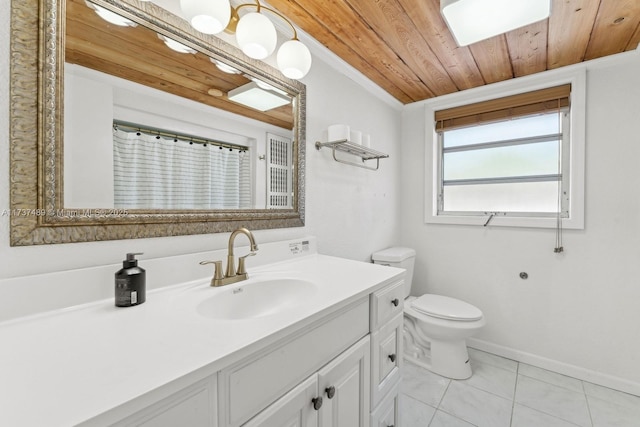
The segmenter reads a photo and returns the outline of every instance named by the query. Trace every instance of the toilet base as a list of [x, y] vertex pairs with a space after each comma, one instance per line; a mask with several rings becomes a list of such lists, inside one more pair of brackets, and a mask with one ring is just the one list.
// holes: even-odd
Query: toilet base
[[428, 338], [415, 326], [415, 319], [405, 315], [403, 336], [404, 346], [404, 358], [409, 361], [430, 371], [447, 378], [456, 379], [466, 379], [472, 376], [472, 372], [465, 340], [441, 341]]

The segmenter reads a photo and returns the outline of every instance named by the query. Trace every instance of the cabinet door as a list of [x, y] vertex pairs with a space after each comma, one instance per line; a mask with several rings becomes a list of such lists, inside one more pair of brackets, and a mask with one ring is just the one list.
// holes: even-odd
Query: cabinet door
[[243, 427], [318, 427], [318, 412], [314, 407], [314, 399], [318, 398], [317, 389], [317, 375], [314, 375], [300, 384], [253, 418], [243, 425]]
[[323, 404], [319, 412], [319, 427], [367, 427], [369, 423], [370, 383], [370, 337], [366, 336], [322, 369], [318, 374], [319, 395], [323, 398]]

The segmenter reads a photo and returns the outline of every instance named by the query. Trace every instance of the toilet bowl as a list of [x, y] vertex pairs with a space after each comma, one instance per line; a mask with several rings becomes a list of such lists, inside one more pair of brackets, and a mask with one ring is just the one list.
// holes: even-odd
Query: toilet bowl
[[415, 250], [407, 248], [390, 248], [372, 254], [373, 263], [389, 265], [406, 269], [405, 282], [404, 327], [403, 341], [404, 345], [404, 358], [414, 363], [442, 376], [454, 379], [465, 379], [471, 377], [472, 373], [465, 339], [472, 336], [486, 324], [482, 311], [473, 305], [457, 299], [441, 295], [427, 294], [418, 297], [409, 296], [412, 282]]
[[405, 323], [404, 330], [405, 358], [438, 374], [452, 379], [465, 379], [471, 377], [472, 373], [465, 340], [473, 335], [484, 326], [486, 322], [481, 311], [475, 306], [459, 300], [439, 295], [426, 294], [420, 297], [408, 297], [405, 301]]

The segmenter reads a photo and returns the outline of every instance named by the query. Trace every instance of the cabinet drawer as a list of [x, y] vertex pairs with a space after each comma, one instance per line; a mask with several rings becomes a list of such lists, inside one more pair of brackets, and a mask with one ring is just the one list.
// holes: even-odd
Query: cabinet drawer
[[372, 370], [371, 374], [372, 392], [372, 406], [373, 408], [392, 387], [399, 381], [400, 375], [400, 366], [402, 358], [403, 320], [403, 315], [399, 314], [389, 322], [384, 325], [377, 331], [372, 334]]
[[216, 411], [217, 399], [216, 376], [214, 375], [186, 388], [139, 411], [133, 415], [114, 424], [108, 423], [114, 427], [171, 427], [181, 425], [192, 427], [213, 427], [217, 425]]
[[328, 320], [296, 333], [285, 341], [278, 342], [250, 357], [224, 370], [219, 373], [220, 388], [219, 392], [221, 413], [220, 426], [237, 427], [252, 417], [320, 368], [368, 333], [369, 319], [369, 301], [365, 298], [333, 315]]
[[317, 412], [311, 403], [313, 398], [317, 397], [318, 393], [317, 375], [314, 375], [290, 391], [251, 420], [242, 426], [245, 427], [262, 427], [285, 426], [312, 426], [317, 425]]
[[371, 330], [372, 332], [379, 328], [380, 326], [391, 319], [395, 316], [403, 311], [404, 295], [404, 281], [399, 281], [375, 292], [371, 296]]
[[399, 398], [399, 384], [396, 384], [386, 396], [375, 411], [371, 415], [371, 427], [400, 427]]

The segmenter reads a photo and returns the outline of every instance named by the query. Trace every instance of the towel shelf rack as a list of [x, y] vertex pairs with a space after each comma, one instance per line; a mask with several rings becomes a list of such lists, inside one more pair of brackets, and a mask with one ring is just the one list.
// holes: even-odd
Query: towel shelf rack
[[[345, 140], [339, 140], [337, 141], [324, 142], [317, 141], [315, 144], [316, 149], [319, 150], [324, 147], [328, 147], [332, 149], [333, 157], [336, 162], [342, 163], [370, 170], [378, 170], [381, 158], [388, 158], [389, 155], [372, 149], [362, 145]], [[362, 164], [352, 161], [341, 159], [336, 156], [337, 151], [342, 152], [361, 158]], [[376, 163], [375, 167], [368, 166], [365, 162], [375, 159]]]

